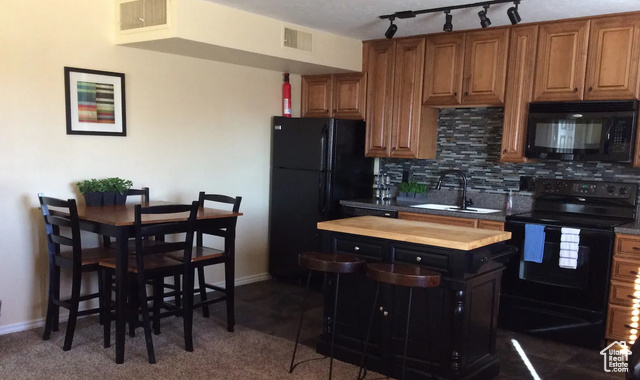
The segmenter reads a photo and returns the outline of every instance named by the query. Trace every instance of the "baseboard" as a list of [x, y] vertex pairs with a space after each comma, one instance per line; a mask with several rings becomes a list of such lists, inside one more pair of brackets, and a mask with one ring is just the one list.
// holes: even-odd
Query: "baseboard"
[[[1, 335], [43, 327], [45, 323], [45, 318], [40, 318], [35, 320], [8, 325], [0, 326], [0, 335]], [[257, 282], [265, 281], [271, 279], [271, 276], [267, 273], [260, 274], [248, 276], [240, 278], [236, 278], [235, 282], [235, 286], [239, 286]], [[68, 314], [60, 314], [60, 322], [66, 322], [68, 318]], [[223, 281], [213, 284], [219, 286], [224, 287], [225, 283]]]

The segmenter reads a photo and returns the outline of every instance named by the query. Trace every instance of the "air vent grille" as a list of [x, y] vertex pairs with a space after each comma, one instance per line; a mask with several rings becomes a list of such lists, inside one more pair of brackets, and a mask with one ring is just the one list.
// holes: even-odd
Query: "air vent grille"
[[141, 28], [159, 25], [163, 25], [167, 23], [167, 0], [134, 0], [136, 1], [122, 2], [120, 5], [120, 30], [128, 30]]
[[313, 34], [285, 27], [284, 30], [284, 46], [290, 48], [311, 52], [312, 50], [312, 35]]

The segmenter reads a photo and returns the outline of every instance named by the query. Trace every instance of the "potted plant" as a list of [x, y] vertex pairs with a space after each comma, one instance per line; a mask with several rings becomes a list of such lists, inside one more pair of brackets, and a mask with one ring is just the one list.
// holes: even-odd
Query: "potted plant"
[[118, 205], [126, 203], [126, 196], [125, 191], [132, 187], [132, 181], [123, 179], [118, 177], [112, 177], [101, 180], [103, 187], [103, 205]]
[[426, 195], [427, 189], [427, 184], [422, 184], [415, 182], [404, 182], [399, 185], [399, 197], [404, 198], [425, 198], [427, 194]]
[[102, 206], [102, 184], [96, 179], [90, 179], [81, 181], [76, 184], [79, 190], [83, 195], [87, 206]]

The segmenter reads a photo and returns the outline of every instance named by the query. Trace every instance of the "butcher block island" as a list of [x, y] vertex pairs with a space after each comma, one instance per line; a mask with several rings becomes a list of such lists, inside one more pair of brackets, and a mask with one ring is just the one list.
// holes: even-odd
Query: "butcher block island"
[[[410, 313], [406, 379], [491, 379], [499, 373], [499, 365], [496, 350], [496, 337], [501, 275], [505, 263], [517, 249], [504, 243], [511, 238], [510, 232], [479, 229], [371, 216], [364, 216], [321, 222], [317, 224], [322, 241], [323, 251], [355, 255], [371, 262], [401, 263], [424, 267], [441, 273], [441, 285], [434, 288], [414, 288]], [[375, 309], [365, 363], [368, 369], [397, 378], [402, 372], [405, 327], [407, 323], [408, 288], [381, 284], [379, 303], [373, 306], [376, 284], [363, 273], [340, 277], [335, 331], [331, 331], [335, 282], [332, 277], [327, 277], [324, 310], [324, 330], [317, 347], [318, 352], [329, 356], [331, 337], [335, 335], [334, 357], [360, 366], [363, 345], [370, 322], [371, 311]]]

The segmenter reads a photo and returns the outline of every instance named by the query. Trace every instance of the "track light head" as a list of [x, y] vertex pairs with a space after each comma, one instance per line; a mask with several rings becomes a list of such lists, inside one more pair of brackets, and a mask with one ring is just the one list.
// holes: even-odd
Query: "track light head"
[[480, 19], [480, 23], [482, 28], [486, 28], [491, 25], [491, 21], [490, 20], [487, 16], [489, 5], [485, 5], [483, 6], [484, 10], [478, 12], [478, 15]]
[[394, 22], [394, 18], [390, 18], [390, 25], [385, 33], [385, 37], [388, 39], [392, 39], [397, 31], [398, 27], [392, 22]]
[[514, 2], [514, 7], [510, 7], [507, 11], [507, 14], [512, 25], [514, 25], [518, 24], [521, 20], [521, 18], [518, 12], [518, 5], [521, 1], [517, 0], [515, 1]]
[[450, 32], [453, 30], [452, 19], [453, 16], [451, 15], [449, 10], [445, 10], [447, 11], [444, 11], [445, 15], [445, 23], [443, 27], [443, 30], [446, 32]]

